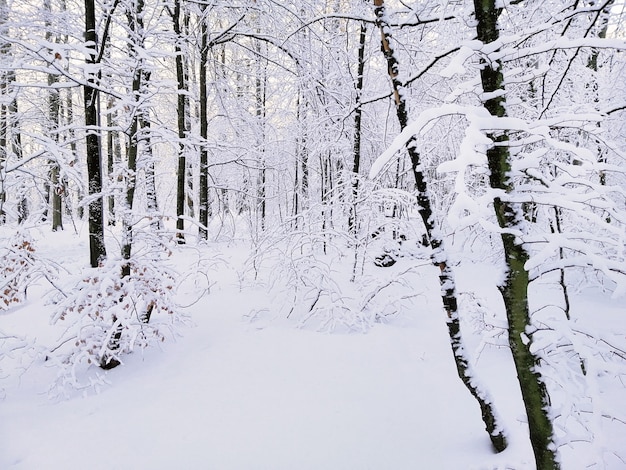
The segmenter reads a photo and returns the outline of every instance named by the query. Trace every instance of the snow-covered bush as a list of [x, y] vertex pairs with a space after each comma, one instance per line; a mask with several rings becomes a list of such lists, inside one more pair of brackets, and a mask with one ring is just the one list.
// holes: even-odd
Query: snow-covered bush
[[283, 319], [302, 328], [320, 331], [341, 333], [366, 332], [376, 323], [390, 322], [407, 312], [415, 311], [413, 302], [422, 294], [422, 267], [431, 265], [429, 260], [400, 262], [389, 268], [380, 268], [375, 265], [375, 258], [380, 252], [366, 253], [368, 260], [365, 264], [365, 272], [355, 275], [353, 252], [345, 246], [327, 244], [326, 253], [318, 248], [322, 244], [321, 235], [299, 233], [265, 248], [262, 252], [265, 264], [269, 266], [269, 289], [274, 298], [273, 305], [279, 306], [271, 312], [256, 312], [251, 315], [251, 321], [259, 321], [268, 313], [279, 321]]
[[16, 335], [10, 334], [0, 330], [0, 399], [4, 398], [4, 389], [1, 382], [13, 375], [12, 372], [25, 370], [36, 355], [36, 350], [34, 345], [34, 341]]
[[180, 317], [174, 298], [174, 290], [176, 284], [175, 273], [163, 265], [162, 261], [139, 258], [131, 261], [131, 275], [121, 278], [122, 260], [109, 261], [105, 266], [87, 272], [57, 304], [52, 319], [52, 324], [68, 324], [60, 344], [51, 355], [61, 367], [60, 385], [83, 386], [76, 374], [79, 367], [97, 365], [104, 369], [110, 369], [122, 363], [122, 356], [138, 348], [143, 349], [150, 345], [162, 342]]
[[56, 275], [49, 263], [37, 256], [34, 242], [28, 233], [18, 230], [5, 246], [1, 248], [0, 255], [0, 310], [5, 310], [15, 304], [25, 301], [27, 288], [34, 282], [42, 277], [52, 278]]

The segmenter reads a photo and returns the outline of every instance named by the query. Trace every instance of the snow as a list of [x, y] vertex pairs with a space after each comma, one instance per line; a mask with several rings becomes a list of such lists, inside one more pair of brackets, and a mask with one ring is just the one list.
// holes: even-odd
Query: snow
[[[477, 379], [486, 385], [505, 426], [510, 445], [502, 454], [493, 454], [477, 405], [457, 377], [439, 297], [437, 268], [422, 262], [418, 301], [400, 320], [376, 324], [364, 334], [323, 333], [296, 326], [278, 313], [281, 307], [264, 286], [242, 280], [249, 249], [243, 242], [177, 247], [171, 258], [176, 270], [193, 274], [180, 277], [179, 298], [190, 321], [159, 347], [124, 355], [124, 365], [106, 372], [93, 367], [80, 373], [83, 378], [100, 374], [103, 384], [52, 399], [47, 392], [57, 373], [51, 363], [38, 356], [30, 363], [32, 353], [0, 359], [4, 379], [0, 383], [5, 398], [0, 401], [0, 469], [174, 469], [321, 469], [534, 469], [520, 395], [510, 357], [502, 339], [503, 309], [496, 287], [501, 273], [486, 264], [470, 263], [454, 268], [461, 291], [472, 295], [463, 329]], [[0, 314], [0, 331], [24, 336], [42, 346], [51, 346], [58, 340], [60, 328], [49, 324], [52, 307], [43, 300], [50, 287], [43, 279], [29, 290], [27, 302]], [[62, 266], [75, 274], [84, 269], [87, 241], [68, 233], [57, 234], [41, 233], [35, 239], [40, 255], [63, 259]], [[620, 403], [616, 410], [624, 415], [624, 390], [606, 387], [607, 399], [601, 403]], [[614, 450], [625, 441], [612, 435], [603, 445]], [[263, 322], [250, 313], [256, 310], [270, 311]], [[626, 329], [614, 314], [612, 328]], [[416, 260], [402, 260], [398, 273]], [[609, 301], [604, 300], [607, 310], [616, 313]], [[192, 266], [203, 270], [194, 276]], [[476, 334], [476, 322], [484, 325]]]
[[465, 65], [466, 61], [470, 59], [483, 44], [479, 41], [475, 40], [473, 41], [469, 41], [460, 47], [460, 49], [445, 68], [440, 71], [439, 75], [445, 78], [450, 78], [457, 74], [461, 75], [466, 72]]

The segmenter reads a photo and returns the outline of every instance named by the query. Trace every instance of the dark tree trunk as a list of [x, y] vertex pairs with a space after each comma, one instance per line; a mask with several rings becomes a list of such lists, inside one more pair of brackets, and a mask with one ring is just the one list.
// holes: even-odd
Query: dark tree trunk
[[[500, 289], [504, 302], [509, 325], [509, 342], [527, 415], [531, 442], [538, 470], [549, 470], [560, 468], [556, 459], [552, 424], [548, 415], [550, 400], [544, 383], [537, 369], [539, 358], [531, 351], [532, 339], [529, 328], [531, 324], [527, 296], [529, 276], [524, 266], [529, 257], [523, 245], [517, 242], [513, 232], [517, 232], [521, 225], [519, 213], [511, 202], [498, 197], [494, 199], [494, 209], [500, 227], [505, 229], [501, 235], [507, 269], [506, 278]], [[506, 132], [487, 134], [494, 144], [487, 152], [487, 156], [490, 173], [490, 186], [505, 194], [512, 194], [515, 190], [513, 183], [509, 178], [511, 167], [511, 161], [508, 144], [509, 137]], [[484, 93], [495, 97], [485, 100], [484, 105], [492, 116], [502, 117], [506, 116], [505, 99], [502, 93], [493, 94], [504, 88], [502, 70], [497, 62], [484, 60], [482, 64], [481, 80]], [[498, 40], [499, 32], [497, 21], [502, 9], [496, 7], [496, 0], [474, 0], [478, 39], [485, 44]]]
[[[136, 175], [139, 142], [138, 135], [138, 112], [135, 110], [129, 134], [127, 150], [127, 160], [128, 170], [125, 184], [126, 190], [122, 219], [123, 230], [121, 253], [124, 260], [129, 261], [131, 257], [133, 240], [133, 236], [132, 213], [136, 183]], [[141, 70], [137, 70], [134, 75], [132, 85], [132, 93], [136, 101], [141, 85]], [[122, 273], [122, 277], [130, 276], [130, 262], [123, 264]]]
[[[593, 49], [587, 65], [593, 72], [591, 80], [594, 93], [594, 104], [598, 105], [599, 100], [597, 79], [599, 51], [598, 49]], [[600, 28], [597, 34], [597, 38], [606, 38], [608, 29], [611, 8], [612, 8], [615, 2], [612, 0], [606, 3], [606, 6], [600, 14]], [[597, 146], [598, 162], [602, 164], [606, 164], [606, 154], [599, 142], [596, 142]], [[599, 173], [599, 181], [602, 186], [606, 186], [607, 172], [602, 168]], [[609, 215], [606, 215], [605, 219], [609, 224], [611, 220]], [[596, 125], [600, 126], [600, 122]]]
[[[142, 52], [143, 44], [143, 14], [144, 0], [134, 0], [133, 4], [126, 12], [128, 20], [129, 32], [129, 56], [135, 63], [134, 71], [131, 89], [132, 109], [132, 116], [127, 145], [127, 168], [125, 186], [124, 205], [122, 215], [122, 232], [121, 255], [124, 262], [122, 266], [121, 275], [122, 279], [129, 277], [131, 273], [131, 259], [134, 236], [132, 220], [140, 139], [139, 134], [140, 123], [142, 112], [140, 98], [143, 84], [141, 79], [146, 75], [143, 66]], [[108, 351], [115, 351], [119, 350], [123, 329], [121, 323], [113, 316], [112, 334], [108, 346]], [[104, 369], [111, 369], [118, 366], [120, 362], [111, 356], [111, 353], [107, 352], [100, 360], [100, 367]], [[153, 307], [149, 307], [147, 311], [140, 315], [141, 321], [147, 323]]]
[[200, 91], [200, 132], [201, 138], [200, 161], [199, 188], [199, 235], [201, 239], [208, 239], [208, 214], [209, 210], [208, 191], [208, 152], [207, 145], [208, 129], [207, 88], [208, 44], [208, 30], [207, 21], [204, 15], [206, 7], [202, 7], [203, 16], [201, 19], [201, 39], [199, 83]]
[[178, 156], [176, 210], [177, 217], [176, 226], [176, 238], [179, 244], [185, 244], [184, 225], [184, 220], [186, 197], [186, 174], [187, 170], [186, 159], [186, 142], [187, 132], [186, 128], [187, 104], [186, 96], [187, 92], [187, 84], [185, 75], [184, 58], [183, 52], [181, 44], [183, 40], [181, 25], [181, 0], [175, 0], [172, 17], [174, 30], [176, 35], [175, 54], [178, 95], [177, 96], [177, 118], [179, 145]]
[[[112, 110], [114, 102], [113, 98], [109, 98], [107, 102], [107, 171], [110, 182], [113, 182], [115, 165], [115, 148], [116, 142], [119, 138], [117, 131], [113, 131], [113, 127], [117, 125], [115, 114], [117, 113]], [[111, 193], [108, 197], [108, 225], [114, 226], [116, 222], [115, 199], [115, 195]]]
[[85, 0], [85, 40], [88, 53], [86, 60], [88, 67], [88, 75], [87, 82], [84, 86], [84, 105], [86, 132], [86, 146], [88, 181], [88, 191], [90, 196], [95, 196], [89, 203], [88, 218], [90, 253], [90, 262], [92, 267], [98, 267], [106, 257], [106, 250], [104, 241], [103, 205], [102, 188], [101, 157], [101, 139], [98, 127], [99, 123], [98, 107], [99, 95], [97, 88], [98, 77], [94, 70], [96, 63], [97, 40], [95, 14], [95, 0]]
[[140, 119], [143, 111], [140, 97], [142, 90], [142, 79], [145, 75], [144, 71], [143, 48], [143, 18], [144, 0], [134, 0], [134, 6], [127, 11], [129, 30], [129, 56], [135, 63], [131, 92], [133, 113], [129, 133], [127, 151], [127, 175], [125, 183], [126, 191], [122, 217], [123, 227], [121, 254], [125, 262], [122, 268], [122, 277], [130, 276], [131, 258], [134, 234], [133, 230], [132, 215], [136, 185], [137, 164], [139, 148], [139, 135]]
[[[483, 420], [495, 450], [499, 452], [507, 447], [506, 439], [503, 431], [498, 422], [491, 400], [484, 390], [480, 389], [473, 376], [464, 348], [461, 334], [455, 281], [452, 270], [448, 264], [446, 251], [443, 242], [435, 228], [435, 222], [427, 182], [421, 168], [421, 159], [416, 147], [417, 143], [414, 137], [406, 143], [406, 148], [411, 160], [418, 194], [417, 200], [419, 207], [419, 212], [425, 227], [426, 233], [425, 243], [432, 247], [432, 261], [440, 270], [440, 281], [442, 301], [447, 314], [448, 330], [452, 349], [459, 377], [480, 406]], [[389, 75], [392, 83], [398, 120], [402, 129], [408, 125], [408, 118], [402, 83], [398, 77], [398, 63], [391, 44], [391, 29], [386, 18], [384, 0], [374, 0], [377, 24], [381, 31], [382, 50], [387, 61]]]
[[366, 41], [366, 36], [367, 28], [366, 23], [362, 22], [360, 28], [357, 69], [357, 75], [355, 87], [356, 91], [356, 104], [354, 124], [353, 155], [352, 180], [351, 187], [352, 192], [351, 197], [351, 202], [348, 225], [349, 231], [353, 237], [357, 237], [357, 204], [359, 184], [359, 178], [361, 154], [362, 111], [361, 102], [364, 79], [364, 70], [365, 62], [364, 58]]

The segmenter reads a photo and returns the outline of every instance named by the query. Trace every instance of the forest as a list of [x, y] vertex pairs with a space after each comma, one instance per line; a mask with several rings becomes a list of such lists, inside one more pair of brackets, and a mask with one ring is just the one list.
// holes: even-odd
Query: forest
[[[416, 388], [414, 396], [403, 396], [397, 407], [445, 398], [474, 414], [442, 417], [435, 409], [415, 412], [417, 419], [442, 423], [427, 439], [443, 441], [455, 421], [477, 425], [480, 451], [428, 453], [429, 444], [393, 450], [411, 427], [377, 444], [396, 456], [389, 461], [382, 450], [366, 462], [348, 456], [378, 443], [364, 435], [323, 461], [324, 452], [308, 449], [283, 460], [269, 457], [273, 451], [251, 450], [254, 461], [238, 460], [236, 438], [221, 445], [233, 454], [218, 460], [192, 460], [199, 445], [186, 453], [183, 468], [626, 468], [626, 3], [623, 0], [0, 0], [0, 468], [141, 468], [140, 461], [127, 460], [126, 466], [90, 456], [69, 458], [58, 446], [28, 451], [28, 435], [43, 435], [44, 425], [26, 424], [72, 416], [82, 400], [126, 413], [136, 410], [125, 401], [144, 386], [163, 408], [168, 384], [158, 382], [157, 364], [167, 362], [193, 384], [199, 370], [216, 398], [221, 392], [241, 400], [232, 406], [258, 399], [241, 378], [228, 393], [210, 380], [212, 363], [216, 373], [231, 374], [241, 357], [228, 344], [237, 344], [249, 359], [295, 367], [296, 358], [310, 367], [310, 376], [273, 371], [259, 378], [268, 396], [291, 388], [301, 394], [294, 376], [319, 377], [332, 404], [344, 383], [347, 391], [370, 374], [389, 377], [385, 401], [395, 400], [394, 381]], [[384, 406], [367, 393], [362, 408], [317, 426], [338, 427], [363, 414], [375, 428]], [[165, 449], [148, 468], [175, 468]], [[238, 414], [233, 423], [243, 430], [254, 419]], [[287, 414], [277, 398], [262, 405]], [[444, 388], [425, 391], [430, 380], [441, 380]], [[115, 432], [97, 437], [117, 447]], [[457, 447], [470, 432], [459, 426]], [[278, 439], [299, 437], [284, 428]], [[256, 372], [241, 358], [240, 370]], [[234, 360], [230, 370], [217, 359]], [[337, 432], [339, 442], [353, 431]]]

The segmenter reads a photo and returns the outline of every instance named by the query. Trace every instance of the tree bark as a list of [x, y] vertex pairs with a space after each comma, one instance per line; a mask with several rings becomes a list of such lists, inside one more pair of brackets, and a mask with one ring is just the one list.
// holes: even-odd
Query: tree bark
[[[107, 113], [106, 117], [107, 125], [107, 171], [110, 184], [113, 182], [115, 165], [115, 148], [116, 142], [119, 138], [117, 131], [113, 131], [113, 127], [117, 125], [115, 114], [117, 113], [112, 110], [114, 102], [113, 98], [111, 96], [107, 101]], [[113, 193], [108, 196], [108, 225], [114, 226], [116, 223], [115, 196]]]
[[[60, 167], [59, 162], [54, 159], [49, 159], [50, 168], [49, 172], [50, 182], [48, 186], [50, 193], [49, 199], [52, 211], [52, 231], [63, 230], [62, 209], [62, 196], [64, 192], [64, 187], [60, 180]], [[59, 80], [57, 74], [49, 73], [47, 78], [48, 88], [48, 130], [50, 138], [58, 145], [59, 139], [60, 105], [60, 96], [58, 88], [56, 86]], [[46, 0], [42, 3], [46, 14], [45, 23], [46, 30], [45, 35], [46, 40], [49, 44], [53, 43], [51, 27], [52, 6], [50, 0]]]
[[[473, 375], [462, 340], [454, 275], [448, 263], [444, 242], [436, 227], [427, 181], [421, 169], [421, 157], [416, 147], [417, 143], [415, 138], [411, 138], [405, 145], [411, 160], [418, 194], [417, 199], [420, 215], [425, 227], [426, 234], [424, 242], [432, 247], [431, 260], [439, 269], [442, 302], [447, 315], [447, 322], [450, 341], [459, 377], [480, 406], [482, 417], [494, 449], [499, 452], [507, 448], [507, 442], [488, 394], [478, 386]], [[402, 84], [398, 76], [399, 66], [391, 42], [391, 30], [386, 16], [384, 0], [374, 0], [376, 21], [381, 33], [382, 50], [387, 61], [388, 71], [392, 84], [397, 116], [402, 130], [408, 125], [408, 117]]]
[[201, 239], [208, 239], [208, 214], [209, 210], [208, 191], [208, 151], [207, 147], [208, 129], [207, 88], [208, 84], [207, 79], [208, 53], [208, 30], [207, 21], [204, 15], [206, 11], [206, 7], [202, 6], [201, 29], [201, 39], [199, 83], [200, 91], [199, 95], [200, 101], [200, 133], [201, 137], [200, 160], [199, 189], [199, 235]]
[[357, 74], [355, 87], [356, 95], [356, 102], [354, 122], [353, 153], [352, 180], [351, 185], [352, 194], [351, 195], [351, 203], [348, 224], [348, 228], [349, 232], [353, 237], [357, 237], [357, 204], [359, 185], [359, 178], [361, 154], [362, 110], [361, 102], [364, 79], [364, 72], [365, 62], [364, 58], [366, 41], [367, 25], [363, 21], [360, 26], [357, 69]]
[[[136, 176], [139, 141], [138, 135], [139, 125], [138, 109], [135, 109], [129, 134], [127, 150], [127, 171], [125, 184], [126, 190], [122, 219], [122, 243], [121, 250], [122, 258], [127, 261], [122, 268], [122, 277], [126, 277], [130, 275], [130, 260], [132, 252], [133, 236], [132, 213], [136, 184]], [[137, 101], [141, 86], [141, 70], [138, 68], [134, 73], [132, 85], [132, 94], [135, 101], [135, 106], [138, 106]]]
[[[266, 212], [267, 208], [266, 193], [266, 171], [265, 148], [265, 129], [266, 107], [266, 85], [267, 79], [266, 66], [263, 62], [262, 45], [258, 39], [255, 39], [256, 64], [255, 79], [255, 108], [256, 120], [258, 128], [256, 145], [258, 154], [257, 159], [257, 179], [256, 210], [257, 230], [264, 231], [266, 223]], [[262, 32], [257, 28], [257, 34]]]
[[85, 0], [85, 41], [88, 54], [86, 59], [87, 67], [87, 83], [83, 86], [84, 96], [84, 107], [86, 131], [86, 146], [88, 181], [88, 193], [92, 198], [89, 203], [88, 216], [90, 255], [90, 263], [92, 267], [98, 267], [106, 257], [106, 250], [104, 242], [103, 205], [102, 189], [101, 156], [101, 139], [98, 127], [99, 123], [99, 115], [98, 111], [99, 93], [97, 88], [98, 82], [98, 75], [95, 70], [97, 63], [97, 42], [94, 0]]
[[[0, 224], [4, 224], [6, 220], [6, 214], [4, 208], [4, 204], [6, 201], [6, 190], [5, 186], [6, 172], [6, 167], [8, 156], [8, 135], [9, 123], [8, 106], [5, 104], [10, 93], [10, 85], [9, 72], [0, 71], [0, 102]], [[7, 63], [10, 55], [11, 44], [8, 39], [8, 27], [6, 26], [9, 16], [8, 6], [6, 0], [0, 0], [0, 59], [7, 60]]]
[[[501, 235], [507, 269], [505, 281], [499, 288], [504, 302], [509, 325], [508, 337], [527, 415], [531, 442], [538, 470], [549, 470], [560, 468], [556, 459], [552, 424], [547, 414], [550, 401], [546, 388], [537, 369], [540, 359], [531, 351], [532, 341], [531, 324], [527, 296], [529, 277], [525, 264], [529, 256], [523, 244], [518, 241], [513, 233], [520, 231], [523, 222], [519, 219], [521, 211], [505, 198], [494, 197], [494, 211], [500, 227], [504, 229]], [[486, 151], [490, 173], [490, 186], [500, 192], [508, 195], [515, 192], [515, 187], [509, 176], [511, 168], [511, 159], [508, 145], [509, 135], [504, 132], [486, 134], [493, 142], [493, 146]], [[498, 62], [483, 60], [481, 71], [481, 80], [484, 94], [494, 96], [484, 101], [484, 106], [494, 117], [506, 117], [505, 99], [503, 93], [493, 93], [504, 89], [502, 70]], [[497, 21], [502, 9], [496, 6], [496, 0], [474, 0], [474, 4], [478, 39], [485, 44], [498, 40], [499, 32]]]
[[179, 145], [178, 154], [177, 181], [176, 212], [177, 216], [176, 225], [176, 239], [179, 244], [185, 244], [184, 225], [184, 220], [186, 197], [186, 140], [187, 136], [186, 123], [187, 110], [186, 109], [187, 102], [186, 98], [187, 90], [187, 84], [184, 69], [184, 58], [181, 43], [183, 40], [181, 26], [181, 0], [175, 0], [172, 16], [174, 30], [176, 35], [175, 54], [176, 70], [178, 94], [177, 97], [177, 118]]
[[[151, 123], [148, 109], [138, 109], [138, 115], [141, 139], [144, 145], [145, 153], [145, 163], [144, 168], [145, 174], [146, 200], [148, 215], [151, 219], [151, 227], [155, 232], [161, 229], [161, 218], [159, 212], [159, 208], [157, 195], [156, 176], [155, 162], [152, 150], [151, 135]], [[147, 71], [143, 71], [142, 76], [142, 83], [149, 83], [151, 73]]]

